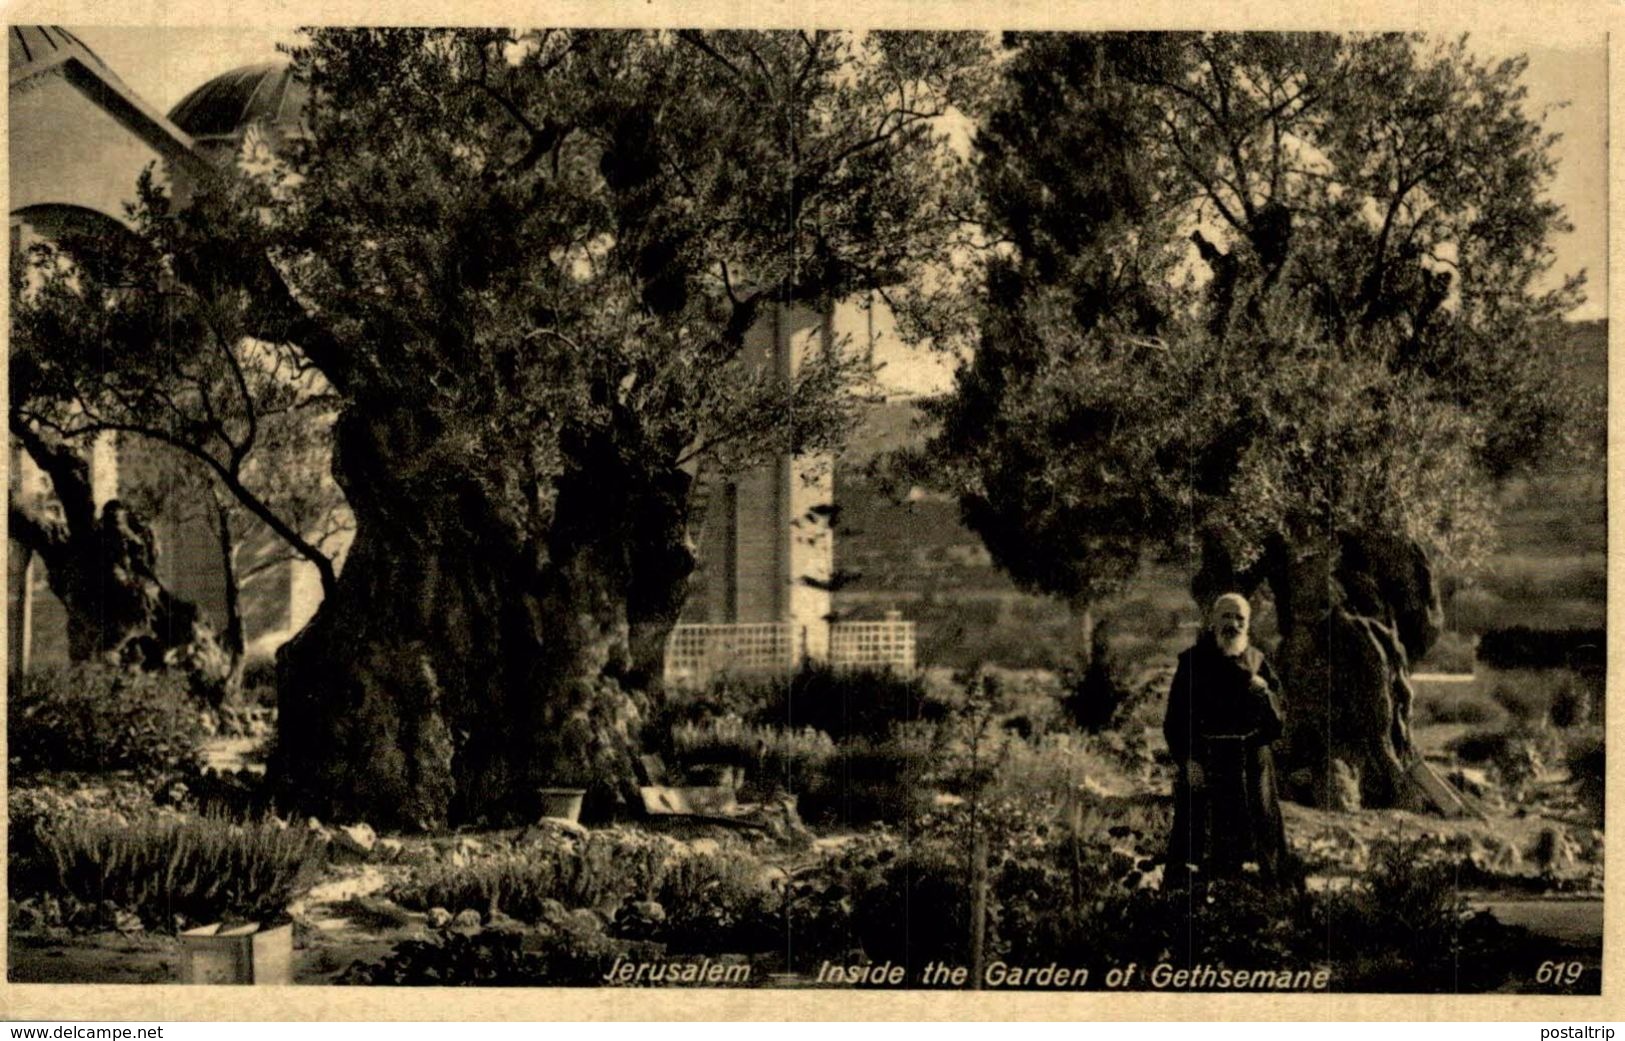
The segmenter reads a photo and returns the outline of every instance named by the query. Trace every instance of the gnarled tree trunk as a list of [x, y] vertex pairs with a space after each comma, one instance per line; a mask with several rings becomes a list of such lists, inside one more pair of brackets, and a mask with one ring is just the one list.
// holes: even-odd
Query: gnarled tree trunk
[[14, 488], [10, 505], [10, 536], [39, 557], [46, 566], [49, 586], [65, 607], [70, 660], [149, 670], [176, 669], [185, 672], [200, 703], [219, 706], [231, 664], [199, 607], [171, 593], [157, 577], [157, 547], [151, 531], [141, 518], [115, 498], [96, 509], [89, 463], [69, 444], [48, 439], [30, 428], [14, 423], [13, 432], [36, 465], [51, 479], [56, 504], [21, 501]]
[[350, 411], [336, 425], [335, 469], [355, 514], [356, 534], [337, 585], [310, 624], [279, 653], [279, 742], [270, 773], [293, 804], [324, 817], [417, 829], [534, 819], [541, 786], [587, 787], [597, 797], [635, 798], [633, 762], [640, 719], [649, 704], [643, 686], [653, 643], [663, 643], [692, 560], [677, 538], [683, 525], [655, 505], [687, 505], [677, 480], [653, 489], [635, 481], [607, 445], [590, 436], [574, 447], [571, 470], [558, 479], [549, 517], [518, 518], [475, 480], [439, 464], [431, 474], [418, 460], [435, 457], [436, 434], [405, 413], [381, 416]]
[[1442, 616], [1432, 572], [1422, 549], [1404, 540], [1385, 536], [1346, 537], [1276, 544], [1265, 563], [1282, 631], [1276, 658], [1284, 685], [1283, 704], [1286, 720], [1282, 775], [1293, 798], [1330, 808], [1379, 807], [1458, 815], [1469, 810], [1461, 797], [1428, 766], [1410, 738], [1410, 661], [1422, 655], [1437, 637]]

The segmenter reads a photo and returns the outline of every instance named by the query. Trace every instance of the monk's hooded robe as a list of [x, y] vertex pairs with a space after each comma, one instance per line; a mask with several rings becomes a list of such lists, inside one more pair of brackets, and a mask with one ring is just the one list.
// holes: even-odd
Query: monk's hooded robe
[[[1238, 656], [1226, 657], [1211, 633], [1205, 631], [1195, 646], [1180, 654], [1163, 730], [1177, 768], [1174, 821], [1168, 852], [1164, 886], [1186, 882], [1191, 864], [1206, 878], [1239, 876], [1247, 863], [1257, 864], [1259, 880], [1277, 883], [1288, 866], [1288, 856], [1270, 744], [1282, 735], [1283, 719], [1277, 696], [1279, 682], [1261, 652], [1250, 645]], [[1200, 763], [1206, 783], [1198, 788], [1190, 783], [1188, 763]], [[1263, 678], [1268, 690], [1253, 689], [1253, 676]]]

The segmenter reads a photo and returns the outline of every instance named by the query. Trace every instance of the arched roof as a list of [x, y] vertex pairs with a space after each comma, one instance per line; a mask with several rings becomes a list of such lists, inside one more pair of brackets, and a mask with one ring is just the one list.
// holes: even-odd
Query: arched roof
[[296, 78], [289, 64], [284, 61], [245, 66], [218, 76], [192, 91], [171, 110], [169, 119], [195, 139], [204, 140], [236, 137], [257, 122], [284, 134], [297, 133], [309, 92], [307, 86]]
[[[205, 161], [194, 153], [193, 140], [127, 86], [111, 68], [75, 34], [59, 26], [15, 25], [7, 27], [10, 91], [15, 121], [19, 99], [58, 76], [168, 161], [184, 171], [200, 167]], [[49, 125], [33, 128], [40, 134], [72, 133], [74, 127]], [[11, 155], [16, 162], [18, 127], [14, 122]], [[11, 171], [14, 190], [17, 183], [17, 171]]]
[[71, 32], [58, 26], [14, 25], [9, 27], [8, 38], [9, 78], [14, 83], [37, 72], [73, 57], [94, 68], [100, 73], [117, 81], [117, 77], [105, 63], [87, 45]]

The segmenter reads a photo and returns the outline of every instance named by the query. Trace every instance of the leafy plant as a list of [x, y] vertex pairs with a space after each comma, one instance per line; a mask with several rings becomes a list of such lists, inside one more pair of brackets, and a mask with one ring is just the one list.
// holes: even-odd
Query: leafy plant
[[192, 697], [185, 677], [169, 672], [136, 672], [93, 664], [32, 669], [10, 693], [7, 729], [9, 766], [14, 772], [24, 774], [47, 770], [129, 770], [152, 772], [195, 766], [203, 733], [199, 705]]
[[409, 940], [398, 943], [380, 963], [356, 962], [335, 981], [347, 985], [436, 986], [599, 986], [618, 957], [654, 953], [647, 945], [617, 941], [598, 932], [567, 924], [532, 932], [490, 929], [471, 934], [448, 932], [432, 940]]
[[685, 765], [713, 763], [746, 767], [755, 782], [793, 792], [804, 791], [836, 753], [835, 743], [827, 734], [810, 728], [795, 729], [747, 724], [739, 717], [730, 715], [694, 723], [680, 723], [671, 730], [668, 740], [676, 762]]
[[904, 823], [928, 810], [933, 794], [929, 781], [940, 765], [932, 738], [906, 731], [884, 741], [852, 740], [842, 744], [800, 796], [798, 808], [805, 819], [854, 825], [879, 822]]
[[320, 849], [307, 833], [269, 823], [233, 823], [222, 819], [155, 815], [127, 822], [117, 815], [64, 820], [37, 826], [24, 835], [13, 832], [12, 888], [15, 895], [49, 894], [97, 907], [107, 903], [138, 915], [147, 928], [173, 930], [178, 922], [205, 923], [232, 917], [262, 921], [280, 916], [301, 886], [309, 882], [321, 858]]
[[1571, 749], [1568, 756], [1568, 765], [1571, 783], [1581, 804], [1592, 819], [1600, 826], [1605, 817], [1604, 812], [1606, 783], [1605, 742], [1599, 739], [1580, 743]]
[[807, 727], [824, 732], [839, 743], [857, 737], [874, 742], [885, 741], [895, 724], [939, 720], [944, 716], [944, 707], [930, 699], [922, 675], [900, 673], [887, 669], [848, 669], [815, 662], [806, 664], [786, 680], [769, 684], [762, 706], [755, 712], [755, 722], [799, 730]]
[[724, 853], [713, 856], [690, 855], [671, 862], [659, 889], [659, 903], [666, 911], [665, 924], [654, 934], [674, 951], [700, 953], [758, 952], [785, 945], [782, 891], [764, 879], [762, 866], [750, 853]]
[[[1474, 685], [1460, 684], [1449, 688], [1428, 690], [1420, 694], [1413, 705], [1414, 721], [1419, 724], [1450, 723], [1463, 723], [1479, 725], [1499, 725], [1507, 720], [1508, 712], [1502, 704]], [[1468, 689], [1452, 689], [1458, 685]]]

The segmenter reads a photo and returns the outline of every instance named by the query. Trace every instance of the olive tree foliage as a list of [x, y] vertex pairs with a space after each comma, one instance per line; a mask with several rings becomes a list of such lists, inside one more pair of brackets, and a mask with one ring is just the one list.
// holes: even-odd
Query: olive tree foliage
[[[284, 345], [249, 337], [239, 301], [220, 298], [173, 261], [177, 232], [164, 189], [149, 170], [134, 187], [129, 229], [115, 225], [78, 229], [29, 248], [12, 286], [11, 429], [25, 445], [44, 439], [71, 453], [104, 436], [119, 439], [121, 508], [128, 519], [158, 517], [208, 525], [221, 549], [225, 618], [199, 622], [218, 633], [226, 694], [240, 685], [246, 647], [241, 587], [291, 559], [309, 560], [330, 589], [349, 517], [329, 470], [331, 421], [337, 401], [317, 371]], [[164, 546], [148, 532], [150, 572]], [[250, 542], [252, 559], [239, 559]]]
[[[128, 441], [119, 461], [123, 500], [144, 516], [164, 516], [178, 527], [206, 532], [218, 555], [221, 583], [220, 645], [228, 658], [227, 694], [240, 690], [250, 649], [249, 636], [262, 590], [308, 558], [275, 533], [194, 456], [161, 443]], [[337, 570], [353, 531], [353, 518], [331, 475], [331, 414], [314, 406], [261, 417], [256, 447], [243, 468], [243, 485]], [[274, 597], [287, 597], [273, 585], [267, 595]]]
[[630, 791], [638, 721], [654, 695], [662, 649], [694, 567], [692, 528], [706, 475], [728, 474], [778, 454], [832, 448], [848, 428], [866, 372], [844, 352], [816, 353], [791, 373], [768, 364], [750, 333], [788, 307], [817, 308], [863, 290], [916, 282], [946, 246], [954, 156], [939, 122], [979, 90], [987, 43], [974, 35], [900, 33], [672, 33], [542, 30], [316, 29], [289, 56], [311, 90], [302, 133], [252, 177], [228, 172], [194, 191], [185, 209], [149, 192], [146, 240], [167, 280], [194, 297], [198, 340], [218, 322], [226, 340], [249, 339], [317, 374], [334, 403], [332, 472], [355, 516], [355, 537], [316, 617], [279, 655], [280, 725], [300, 738], [282, 742], [271, 772], [288, 797], [315, 811], [416, 828], [531, 813], [538, 785], [579, 783], [606, 797]]
[[[1567, 228], [1562, 210], [1548, 198], [1554, 139], [1525, 105], [1524, 59], [1480, 60], [1466, 43], [1404, 35], [1176, 34], [1013, 36], [1001, 88], [981, 118], [975, 157], [986, 246], [979, 266], [957, 286], [975, 349], [937, 413], [943, 425], [925, 457], [1001, 565], [1028, 588], [1089, 603], [1121, 587], [1151, 552], [1187, 561], [1199, 603], [1226, 589], [1269, 589], [1282, 620], [1284, 669], [1301, 694], [1291, 764], [1325, 800], [1334, 759], [1356, 774], [1367, 801], [1452, 808], [1450, 795], [1418, 772], [1407, 732], [1408, 665], [1437, 636], [1436, 563], [1471, 564], [1492, 536], [1489, 483], [1570, 446], [1573, 403], [1553, 373], [1558, 320], [1580, 300], [1581, 274], [1550, 284], [1551, 236]], [[1313, 700], [1342, 669], [1339, 698]]]

